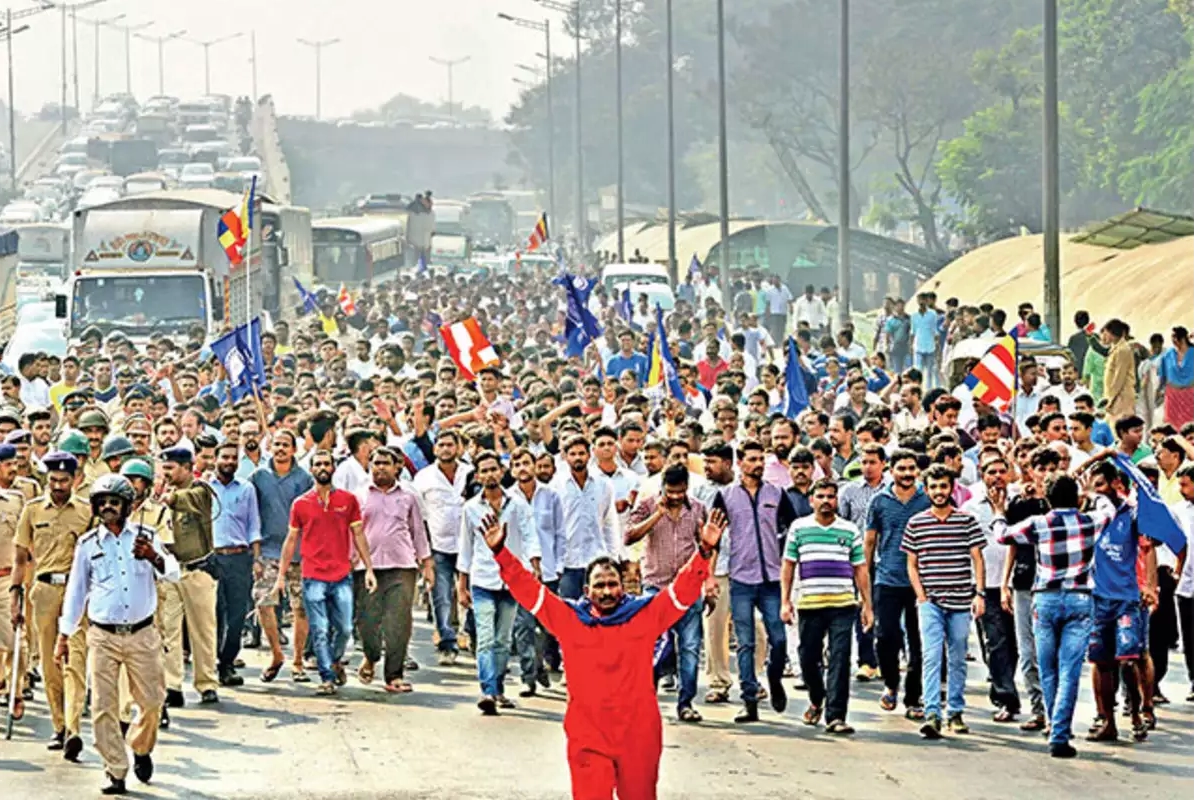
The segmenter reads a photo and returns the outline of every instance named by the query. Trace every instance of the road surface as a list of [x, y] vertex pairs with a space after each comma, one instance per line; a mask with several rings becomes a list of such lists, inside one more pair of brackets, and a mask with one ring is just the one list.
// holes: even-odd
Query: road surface
[[[429, 627], [419, 623], [414, 654], [423, 667], [412, 675], [414, 694], [390, 697], [377, 684], [363, 688], [354, 677], [335, 700], [313, 697], [314, 684], [292, 684], [287, 668], [270, 687], [257, 681], [266, 654], [248, 652], [245, 688], [222, 690], [220, 706], [199, 706], [189, 687], [187, 708], [173, 712], [173, 725], [159, 737], [154, 782], [144, 787], [129, 775], [129, 789], [140, 796], [166, 798], [362, 797], [550, 800], [570, 796], [561, 723], [563, 692], [519, 702], [520, 708], [499, 718], [481, 718], [474, 706], [478, 689], [469, 660], [451, 668], [435, 667]], [[934, 795], [975, 800], [1038, 800], [1071, 796], [1097, 800], [1124, 800], [1138, 795], [1163, 800], [1193, 796], [1193, 708], [1182, 701], [1186, 691], [1182, 658], [1175, 654], [1164, 690], [1173, 703], [1161, 709], [1160, 728], [1142, 745], [1128, 740], [1105, 747], [1081, 741], [1093, 711], [1088, 690], [1081, 697], [1075, 728], [1081, 757], [1070, 762], [1049, 759], [1042, 737], [990, 722], [982, 664], [970, 664], [967, 720], [972, 734], [929, 744], [918, 737], [914, 725], [877, 707], [878, 682], [853, 685], [850, 721], [859, 731], [853, 739], [836, 739], [799, 723], [807, 699], [795, 691], [786, 716], [765, 712], [763, 723], [743, 728], [732, 725], [736, 705], [700, 706], [706, 722], [694, 728], [673, 721], [673, 695], [661, 695], [667, 718], [659, 798], [776, 798], [926, 800]], [[73, 798], [95, 795], [104, 778], [86, 720], [84, 764], [71, 766], [43, 747], [51, 732], [40, 690], [11, 742], [0, 741], [0, 774], [4, 797]]]

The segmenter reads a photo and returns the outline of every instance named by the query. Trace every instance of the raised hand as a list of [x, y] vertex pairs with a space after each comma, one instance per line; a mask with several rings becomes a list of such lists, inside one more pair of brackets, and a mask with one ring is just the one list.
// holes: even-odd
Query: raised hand
[[709, 514], [707, 520], [701, 530], [701, 546], [707, 550], [715, 550], [727, 525], [727, 519], [724, 513], [718, 509], [712, 509]]
[[480, 533], [483, 537], [485, 542], [494, 553], [498, 553], [504, 546], [507, 534], [507, 525], [501, 525], [498, 518], [493, 515], [489, 515], [482, 522], [480, 526]]

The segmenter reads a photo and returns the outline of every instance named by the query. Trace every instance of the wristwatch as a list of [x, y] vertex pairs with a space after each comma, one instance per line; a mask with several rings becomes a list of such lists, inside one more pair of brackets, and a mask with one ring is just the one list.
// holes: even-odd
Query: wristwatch
[[982, 598], [986, 596], [984, 591], [977, 588], [974, 588], [974, 596]]

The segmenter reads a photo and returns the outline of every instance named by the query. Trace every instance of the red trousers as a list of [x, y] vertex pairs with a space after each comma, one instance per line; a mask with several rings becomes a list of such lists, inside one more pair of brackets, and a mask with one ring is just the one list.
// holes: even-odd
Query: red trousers
[[613, 756], [568, 743], [568, 759], [571, 775], [573, 800], [613, 800], [614, 790], [619, 800], [654, 800], [662, 749], [661, 734], [655, 742], [626, 742], [621, 753]]

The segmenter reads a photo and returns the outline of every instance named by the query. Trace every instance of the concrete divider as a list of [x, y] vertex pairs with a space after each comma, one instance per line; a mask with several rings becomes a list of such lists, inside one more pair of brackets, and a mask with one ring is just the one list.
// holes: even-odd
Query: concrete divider
[[266, 193], [279, 203], [290, 205], [292, 200], [291, 176], [279, 137], [273, 101], [269, 95], [260, 99], [256, 106], [252, 123], [252, 132], [255, 148], [262, 162], [266, 187]]
[[74, 123], [69, 123], [64, 131], [63, 123], [59, 122], [48, 132], [25, 159], [17, 165], [16, 176], [18, 185], [34, 180], [47, 173], [58, 153], [60, 147], [66, 140], [74, 128]]

